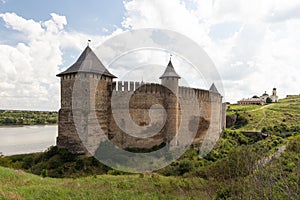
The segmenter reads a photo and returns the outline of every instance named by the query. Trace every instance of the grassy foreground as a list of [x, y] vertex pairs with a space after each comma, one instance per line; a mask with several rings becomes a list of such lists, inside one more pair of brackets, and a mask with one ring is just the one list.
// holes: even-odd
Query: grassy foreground
[[185, 178], [166, 177], [155, 174], [126, 175], [118, 176], [109, 175], [93, 176], [83, 178], [71, 179], [66, 178], [64, 179], [42, 178], [42, 177], [26, 173], [20, 170], [16, 170], [0, 167], [0, 199], [73, 199], [152, 199], [200, 199], [211, 199], [205, 194], [201, 193], [201, 188], [203, 187], [204, 181], [198, 178]]
[[[266, 199], [282, 200], [299, 199], [300, 190], [300, 134], [284, 139], [276, 137], [256, 142], [253, 141], [246, 145], [236, 146], [236, 144], [229, 149], [229, 144], [235, 141], [229, 138], [237, 137], [237, 141], [246, 142], [247, 138], [242, 138], [234, 132], [228, 132], [226, 138], [222, 140], [220, 146], [215, 149], [204, 159], [194, 159], [191, 151], [178, 161], [163, 169], [156, 173], [137, 174], [125, 175], [91, 175], [87, 177], [73, 178], [52, 178], [35, 175], [27, 173], [19, 169], [12, 169], [0, 167], [0, 199], [118, 199], [204, 199], [202, 200], [211, 199], [219, 200], [232, 199], [251, 199], [255, 200]], [[273, 151], [273, 145], [278, 146], [285, 146], [285, 152]], [[166, 174], [178, 174], [169, 176]]]

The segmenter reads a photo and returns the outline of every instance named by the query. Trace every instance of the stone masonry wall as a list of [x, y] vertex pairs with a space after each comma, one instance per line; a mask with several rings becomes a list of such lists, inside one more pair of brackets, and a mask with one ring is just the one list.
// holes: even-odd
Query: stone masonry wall
[[[176, 136], [179, 126], [187, 127], [191, 130], [197, 129], [194, 143], [198, 143], [209, 136], [212, 140], [218, 137], [223, 126], [223, 116], [222, 97], [218, 94], [205, 90], [182, 87], [178, 88], [178, 99], [171, 91], [159, 84], [149, 83], [145, 84], [136, 82], [112, 82], [112, 79], [108, 77], [101, 77], [91, 74], [79, 74], [75, 75], [66, 75], [61, 78], [61, 108], [59, 112], [59, 134], [57, 140], [57, 145], [68, 149], [73, 152], [81, 153], [86, 152], [84, 145], [89, 145], [93, 146], [101, 141], [98, 128], [100, 124], [101, 129], [111, 141], [122, 148], [151, 148], [164, 142], [166, 143]], [[180, 110], [181, 106], [187, 112], [195, 112], [191, 105], [196, 103], [199, 105], [199, 112], [194, 114], [192, 118], [181, 120], [184, 115]], [[77, 84], [77, 90], [73, 92], [73, 88], [76, 76], [82, 76], [82, 80]], [[73, 121], [79, 122], [80, 126], [76, 128]], [[182, 137], [176, 139], [180, 142], [186, 138]], [[153, 135], [148, 137], [152, 130], [155, 130]], [[77, 134], [78, 130], [81, 133], [80, 138]], [[180, 108], [175, 112], [174, 108]], [[132, 129], [132, 123], [136, 124]], [[144, 139], [137, 136], [145, 136]], [[162, 124], [165, 119], [166, 123]], [[179, 121], [177, 125], [176, 120]]]

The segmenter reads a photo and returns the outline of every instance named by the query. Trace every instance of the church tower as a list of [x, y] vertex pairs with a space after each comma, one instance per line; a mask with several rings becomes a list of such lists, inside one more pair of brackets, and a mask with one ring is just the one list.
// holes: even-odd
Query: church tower
[[272, 94], [273, 95], [269, 97], [272, 99], [272, 102], [278, 102], [278, 99], [277, 92], [276, 88], [273, 88]]
[[272, 96], [273, 94], [273, 96], [277, 96], [276, 88], [273, 88]]
[[[179, 114], [178, 91], [179, 79], [181, 78], [176, 72], [174, 68], [170, 57], [170, 60], [162, 76], [160, 77], [162, 86], [164, 86], [168, 92], [166, 92], [165, 101], [165, 107], [167, 111], [166, 132], [166, 141], [169, 145], [169, 143], [175, 136], [177, 138], [179, 123]], [[171, 145], [177, 145], [177, 139], [175, 139], [176, 143]]]

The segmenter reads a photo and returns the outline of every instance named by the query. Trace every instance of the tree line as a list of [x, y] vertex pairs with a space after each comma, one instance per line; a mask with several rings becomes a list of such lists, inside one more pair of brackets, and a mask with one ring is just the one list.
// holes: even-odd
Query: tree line
[[4, 126], [23, 125], [42, 125], [53, 124], [57, 124], [58, 120], [58, 113], [53, 111], [26, 111], [6, 110], [0, 110], [0, 126]]

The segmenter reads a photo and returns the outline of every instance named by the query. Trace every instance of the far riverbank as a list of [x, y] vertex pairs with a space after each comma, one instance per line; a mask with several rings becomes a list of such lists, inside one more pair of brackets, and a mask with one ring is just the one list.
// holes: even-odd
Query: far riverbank
[[58, 123], [58, 112], [54, 111], [29, 111], [9, 110], [0, 110], [0, 127], [4, 126], [6, 127], [17, 126], [17, 127], [21, 126], [42, 125], [54, 125]]
[[57, 128], [58, 124], [45, 124], [43, 125], [0, 125], [0, 128], [13, 128], [28, 127], [37, 127], [52, 126], [56, 126]]

